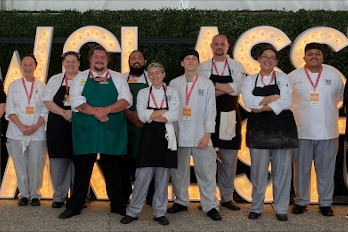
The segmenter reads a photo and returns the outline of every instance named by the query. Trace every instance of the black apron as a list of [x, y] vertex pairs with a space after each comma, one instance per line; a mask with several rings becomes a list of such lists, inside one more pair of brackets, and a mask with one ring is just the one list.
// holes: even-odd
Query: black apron
[[[257, 113], [251, 112], [248, 118], [247, 125], [246, 139], [246, 143], [249, 148], [266, 149], [281, 149], [294, 148], [298, 146], [298, 134], [296, 125], [292, 111], [288, 110], [283, 110], [278, 116], [272, 111], [268, 111]], [[258, 74], [255, 81], [255, 86], [253, 90], [253, 96], [260, 96], [264, 97], [276, 94], [280, 95], [280, 90], [276, 84], [276, 75], [274, 81], [275, 84], [262, 87], [257, 87]]]
[[[146, 167], [156, 167], [173, 168], [177, 168], [177, 151], [171, 151], [168, 147], [168, 142], [165, 136], [166, 129], [165, 128], [165, 123], [161, 122], [156, 122], [152, 121], [151, 123], [145, 123], [141, 131], [138, 156], [137, 159], [137, 168]], [[148, 101], [148, 105], [147, 109], [159, 110], [161, 109], [152, 108], [149, 106], [150, 100], [150, 96], [152, 89], [150, 86], [150, 92]], [[163, 108], [168, 110], [168, 101], [166, 97], [166, 108]]]
[[[238, 96], [232, 96], [228, 94], [224, 94], [216, 97], [216, 112], [217, 110], [216, 119], [215, 132], [211, 136], [214, 148], [215, 147], [226, 149], [233, 149], [237, 150], [241, 149], [242, 136], [241, 135], [241, 118], [238, 107]], [[228, 112], [236, 110], [236, 119], [237, 123], [235, 126], [236, 132], [236, 136], [229, 141], [219, 139], [220, 126], [220, 122], [221, 112]], [[213, 74], [213, 66], [212, 66], [210, 79], [216, 83], [229, 83], [233, 82], [233, 78], [228, 64], [227, 62], [229, 74], [228, 76], [221, 76]]]
[[[48, 116], [47, 129], [46, 133], [47, 139], [48, 154], [50, 158], [73, 158], [72, 132], [72, 126], [71, 122], [66, 121], [63, 117], [54, 113], [49, 112]], [[57, 92], [53, 98], [53, 102], [65, 110], [71, 110], [71, 106], [64, 106], [65, 95], [69, 95], [69, 91], [70, 90], [66, 91], [66, 86], [63, 86], [64, 78], [65, 74], [62, 80], [61, 85]]]

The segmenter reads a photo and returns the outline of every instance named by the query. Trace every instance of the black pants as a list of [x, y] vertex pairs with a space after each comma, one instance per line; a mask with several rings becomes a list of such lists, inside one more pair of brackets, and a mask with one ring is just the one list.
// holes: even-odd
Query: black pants
[[[96, 152], [91, 154], [81, 155], [74, 155], [75, 175], [73, 193], [66, 203], [67, 208], [77, 211], [81, 211], [85, 201], [87, 195], [94, 164], [97, 156]], [[107, 194], [110, 201], [110, 205], [112, 209], [120, 209], [125, 207], [124, 200], [122, 196], [121, 190], [120, 171], [120, 157], [116, 155], [100, 154], [100, 159], [99, 163], [103, 172], [106, 184]]]

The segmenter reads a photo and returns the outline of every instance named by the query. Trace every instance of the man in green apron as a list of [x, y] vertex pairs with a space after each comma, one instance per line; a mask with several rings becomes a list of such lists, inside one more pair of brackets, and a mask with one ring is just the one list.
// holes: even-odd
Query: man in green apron
[[121, 74], [107, 68], [109, 55], [105, 48], [99, 45], [91, 49], [89, 53], [90, 69], [84, 71], [78, 74], [73, 80], [70, 91], [70, 98], [73, 111], [72, 120], [73, 141], [74, 155], [75, 175], [73, 192], [66, 205], [67, 209], [58, 217], [64, 219], [80, 214], [83, 207], [88, 190], [93, 167], [99, 152], [100, 156], [99, 164], [102, 168], [106, 184], [107, 193], [110, 200], [111, 212], [118, 213], [125, 216], [125, 206], [121, 191], [120, 172], [120, 156], [127, 154], [127, 135], [126, 118], [124, 110], [128, 107], [132, 105], [132, 97], [128, 85], [122, 78]]
[[[125, 110], [127, 121], [128, 142], [127, 151], [127, 155], [123, 156], [121, 160], [121, 171], [122, 193], [125, 200], [128, 201], [132, 192], [132, 180], [135, 175], [136, 165], [136, 160], [138, 152], [138, 147], [140, 139], [141, 129], [142, 131], [143, 124], [138, 117], [136, 104], [138, 92], [142, 89], [149, 87], [152, 83], [148, 80], [147, 73], [145, 70], [146, 66], [146, 60], [142, 52], [138, 50], [135, 50], [130, 53], [128, 64], [129, 63], [130, 71], [123, 74], [122, 75], [123, 78], [128, 84], [133, 97], [133, 106]], [[152, 181], [150, 185], [146, 200], [146, 203], [151, 205], [152, 199], [154, 192], [154, 182]]]

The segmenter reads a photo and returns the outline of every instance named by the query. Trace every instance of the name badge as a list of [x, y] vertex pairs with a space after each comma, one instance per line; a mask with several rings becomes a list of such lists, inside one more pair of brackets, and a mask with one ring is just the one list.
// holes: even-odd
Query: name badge
[[318, 105], [319, 103], [319, 93], [311, 92], [310, 95], [310, 105]]
[[109, 84], [109, 81], [101, 81], [98, 83], [106, 85], [107, 84]]
[[65, 107], [66, 106], [71, 106], [70, 97], [69, 95], [65, 95], [65, 100], [63, 102]]
[[183, 108], [183, 120], [191, 120], [191, 108]]
[[127, 82], [130, 83], [137, 83], [137, 80], [135, 79], [131, 79]]
[[81, 80], [80, 84], [83, 85], [85, 84], [85, 81], [83, 80]]
[[34, 113], [35, 109], [34, 111], [34, 106], [27, 106], [26, 109], [26, 116], [29, 117], [34, 117]]

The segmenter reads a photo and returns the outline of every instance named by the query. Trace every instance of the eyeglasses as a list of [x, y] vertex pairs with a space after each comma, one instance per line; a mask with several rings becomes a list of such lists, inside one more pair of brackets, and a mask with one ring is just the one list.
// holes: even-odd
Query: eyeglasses
[[79, 54], [76, 52], [72, 51], [68, 51], [68, 52], [62, 54], [61, 57], [63, 60], [66, 56], [71, 55], [75, 56], [79, 61], [80, 59], [80, 54]]
[[273, 56], [269, 57], [265, 55], [259, 57], [264, 61], [268, 60], [272, 61], [276, 61], [277, 59], [277, 57]]

